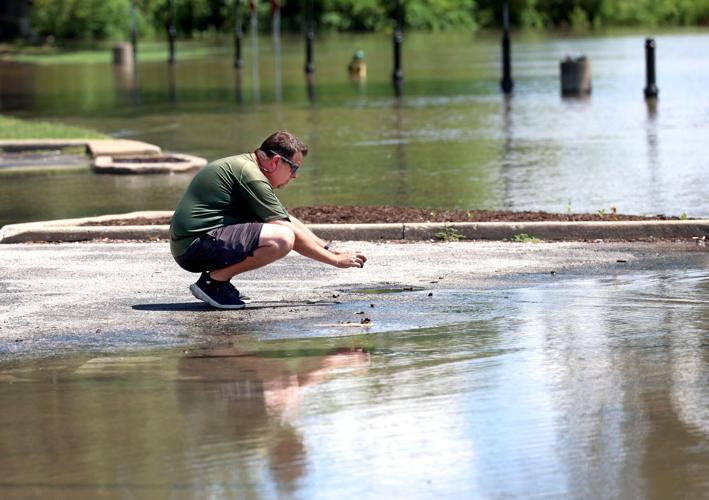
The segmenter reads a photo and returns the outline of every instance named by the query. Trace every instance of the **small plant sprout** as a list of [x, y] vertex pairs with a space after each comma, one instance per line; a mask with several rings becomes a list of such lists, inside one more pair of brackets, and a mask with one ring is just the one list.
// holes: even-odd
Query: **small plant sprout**
[[605, 218], [606, 213], [605, 210], [606, 209], [601, 208], [596, 211], [597, 215], [601, 218]]
[[446, 225], [443, 231], [436, 233], [435, 232], [435, 236], [438, 240], [446, 242], [455, 242], [465, 238], [451, 225]]
[[686, 212], [682, 212], [679, 217], [680, 220], [688, 220], [689, 218], [688, 214]]
[[525, 233], [518, 233], [520, 234], [515, 234], [512, 238], [513, 243], [514, 242], [523, 243], [539, 243], [542, 241], [539, 239], [531, 236]]

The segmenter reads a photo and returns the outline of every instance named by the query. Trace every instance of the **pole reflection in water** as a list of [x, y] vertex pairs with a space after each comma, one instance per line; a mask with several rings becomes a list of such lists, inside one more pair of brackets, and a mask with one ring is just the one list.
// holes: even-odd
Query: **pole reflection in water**
[[315, 81], [314, 76], [311, 72], [306, 75], [306, 88], [309, 102], [314, 105], [316, 97], [315, 86]]
[[38, 70], [37, 65], [0, 60], [0, 110], [9, 111], [27, 109], [31, 109], [35, 104], [37, 81], [36, 71]]
[[273, 46], [274, 68], [274, 79], [275, 99], [277, 103], [282, 103], [282, 86], [281, 63], [281, 41], [280, 24], [281, 18], [280, 5], [278, 0], [273, 0], [272, 4], [273, 8], [272, 28], [273, 34]]
[[513, 151], [514, 137], [513, 139], [514, 123], [512, 113], [513, 109], [512, 104], [512, 93], [503, 93], [503, 112], [502, 121], [504, 142], [503, 140], [502, 157], [500, 162], [503, 184], [503, 200], [505, 204], [513, 204], [510, 190], [512, 181], [511, 176], [514, 165], [513, 160]]
[[400, 200], [406, 200], [408, 191], [407, 186], [407, 176], [406, 153], [405, 147], [407, 139], [403, 130], [403, 97], [399, 96], [394, 98], [394, 120], [395, 142], [397, 165], [397, 174], [398, 183], [397, 194]]
[[647, 152], [647, 164], [649, 172], [649, 183], [650, 191], [647, 195], [660, 203], [664, 203], [662, 168], [660, 160], [660, 156], [658, 134], [658, 122], [657, 99], [653, 98], [649, 98], [645, 100], [647, 108], [647, 118], [645, 126], [646, 130]]
[[235, 99], [238, 104], [243, 104], [244, 101], [243, 96], [243, 73], [241, 69], [237, 67], [234, 71], [235, 93]]
[[168, 64], [168, 73], [169, 95], [169, 101], [173, 104], [177, 102], [177, 83], [176, 81], [177, 77], [176, 73], [177, 69], [175, 64]]
[[[317, 159], [317, 152], [320, 151], [320, 124], [319, 109], [314, 103], [314, 90], [309, 109], [308, 118], [308, 123], [309, 131], [306, 140], [309, 148], [308, 167], [309, 174], [308, 176], [311, 193], [315, 205], [323, 204], [322, 191], [322, 179], [320, 163]], [[312, 74], [307, 76], [308, 79], [312, 79]]]
[[123, 65], [113, 65], [114, 81], [121, 101], [125, 103], [136, 105], [140, 104], [140, 98], [138, 72], [137, 67], [131, 64], [125, 64]]
[[257, 0], [250, 0], [249, 5], [250, 9], [250, 13], [252, 52], [252, 88], [254, 104], [259, 104], [260, 100], [259, 64], [258, 59], [258, 23]]
[[132, 92], [132, 102], [134, 106], [140, 105], [140, 91], [139, 70], [137, 64], [133, 65]]

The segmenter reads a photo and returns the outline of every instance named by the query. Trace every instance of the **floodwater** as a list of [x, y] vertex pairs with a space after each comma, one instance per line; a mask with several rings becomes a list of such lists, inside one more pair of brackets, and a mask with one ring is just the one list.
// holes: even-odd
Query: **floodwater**
[[473, 290], [447, 291], [459, 314], [465, 308], [466, 321], [429, 328], [318, 337], [314, 331], [292, 332], [290, 339], [266, 340], [239, 334], [217, 345], [102, 355], [79, 353], [41, 360], [17, 360], [0, 364], [0, 444], [0, 497], [98, 498], [102, 497], [265, 498], [705, 498], [709, 487], [709, 275], [705, 268], [582, 278], [485, 293]]
[[[656, 107], [648, 106], [642, 97], [645, 84], [644, 33], [597, 36], [513, 35], [514, 96], [505, 100], [499, 90], [500, 70], [499, 35], [483, 34], [406, 34], [404, 48], [405, 84], [401, 100], [393, 97], [390, 37], [382, 35], [328, 35], [316, 40], [316, 71], [310, 100], [303, 69], [303, 37], [286, 37], [277, 71], [270, 37], [260, 37], [256, 73], [250, 43], [245, 43], [245, 66], [240, 74], [233, 71], [230, 39], [217, 46], [183, 42], [178, 45], [178, 64], [171, 70], [165, 62], [143, 59], [134, 75], [111, 67], [107, 51], [105, 62], [36, 64], [0, 62], [0, 111], [18, 116], [54, 120], [95, 128], [113, 136], [149, 141], [168, 150], [191, 153], [212, 159], [252, 149], [272, 130], [285, 127], [297, 132], [312, 148], [298, 180], [282, 194], [287, 206], [327, 204], [383, 204], [470, 209], [528, 209], [564, 212], [609, 212], [612, 206], [622, 213], [709, 216], [705, 141], [709, 135], [708, 34], [705, 30], [656, 35], [659, 100]], [[147, 209], [172, 210], [191, 175], [128, 177], [98, 176], [85, 169], [0, 169], [0, 224]], [[592, 62], [593, 95], [586, 99], [561, 99], [558, 63], [565, 55], [586, 54]], [[364, 49], [368, 65], [368, 80], [357, 83], [350, 82], [344, 69], [355, 49]], [[200, 57], [189, 57], [200, 49]]]

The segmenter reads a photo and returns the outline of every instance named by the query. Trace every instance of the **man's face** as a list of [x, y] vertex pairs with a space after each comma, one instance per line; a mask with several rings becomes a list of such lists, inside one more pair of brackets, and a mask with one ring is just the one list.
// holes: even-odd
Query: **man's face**
[[293, 156], [293, 158], [285, 158], [277, 154], [271, 157], [266, 170], [264, 173], [273, 187], [277, 189], [285, 187], [289, 183], [291, 179], [297, 178], [297, 172], [293, 173], [293, 171], [303, 163], [303, 154], [297, 151]]

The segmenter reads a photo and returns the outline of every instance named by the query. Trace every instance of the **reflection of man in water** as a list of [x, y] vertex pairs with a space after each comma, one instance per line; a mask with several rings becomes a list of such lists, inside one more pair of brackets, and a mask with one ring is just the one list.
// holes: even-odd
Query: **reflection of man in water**
[[284, 356], [290, 352], [264, 352], [256, 354], [246, 353], [233, 348], [219, 348], [182, 358], [178, 363], [179, 381], [176, 385], [178, 401], [188, 429], [197, 442], [196, 449], [203, 448], [211, 463], [223, 463], [225, 468], [214, 468], [220, 473], [219, 477], [204, 479], [222, 482], [238, 481], [246, 486], [256, 486], [263, 480], [257, 476], [265, 466], [270, 470], [279, 489], [284, 493], [293, 492], [296, 480], [305, 473], [306, 453], [301, 436], [293, 424], [304, 389], [320, 382], [335, 368], [366, 366], [370, 356], [362, 349], [343, 349], [325, 353], [304, 352], [301, 357]]

